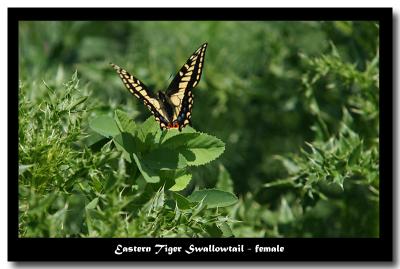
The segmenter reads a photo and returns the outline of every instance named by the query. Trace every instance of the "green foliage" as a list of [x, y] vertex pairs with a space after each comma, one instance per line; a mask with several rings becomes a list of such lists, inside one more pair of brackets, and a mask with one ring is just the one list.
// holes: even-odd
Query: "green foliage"
[[[375, 22], [250, 22], [209, 21], [175, 22], [147, 21], [117, 22], [25, 22], [19, 24], [19, 76], [19, 202], [20, 236], [25, 237], [231, 237], [379, 237], [379, 25]], [[154, 90], [165, 89], [171, 78], [195, 49], [206, 40], [209, 44], [202, 79], [194, 91], [193, 128], [187, 126], [180, 132], [176, 130], [162, 131], [145, 107], [128, 93], [108, 63], [115, 62], [125, 68]]]
[[208, 205], [209, 208], [212, 208], [228, 206], [235, 204], [237, 202], [237, 198], [232, 193], [214, 189], [210, 189], [206, 190], [201, 190], [193, 192], [188, 198], [190, 201], [194, 202], [198, 202], [203, 201], [204, 204]]
[[[77, 73], [67, 84], [59, 97], [53, 92], [37, 106], [45, 108], [39, 111], [24, 98], [24, 88], [20, 88], [20, 187], [20, 235], [28, 237], [35, 236], [63, 237], [108, 236], [156, 237], [171, 236], [197, 237], [218, 236], [232, 236], [227, 230], [229, 220], [217, 212], [210, 212], [211, 209], [229, 206], [237, 202], [236, 196], [231, 193], [215, 190], [194, 191], [187, 199], [176, 192], [185, 190], [192, 178], [189, 167], [203, 165], [219, 157], [224, 151], [224, 143], [213, 136], [195, 132], [192, 128], [187, 128], [181, 133], [177, 131], [161, 132], [152, 117], [141, 124], [135, 124], [123, 111], [115, 110], [115, 119], [103, 114], [88, 121], [88, 126], [97, 133], [88, 135], [81, 131], [82, 122], [88, 120], [85, 110], [87, 97], [79, 92]], [[197, 200], [200, 192], [204, 199]], [[34, 120], [28, 120], [32, 115]]]

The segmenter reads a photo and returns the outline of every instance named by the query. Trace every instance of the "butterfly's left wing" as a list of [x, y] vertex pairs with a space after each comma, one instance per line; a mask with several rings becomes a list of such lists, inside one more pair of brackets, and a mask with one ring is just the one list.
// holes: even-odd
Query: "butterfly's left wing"
[[145, 106], [149, 109], [159, 123], [162, 130], [167, 127], [169, 122], [169, 117], [167, 112], [165, 111], [163, 102], [161, 102], [155, 94], [142, 82], [130, 74], [124, 69], [115, 64], [110, 63], [112, 67], [116, 70], [124, 84], [131, 94], [133, 95], [143, 102]]
[[177, 121], [179, 125], [179, 129], [183, 128], [188, 124], [190, 124], [191, 113], [193, 102], [193, 96], [191, 91], [200, 81], [204, 64], [205, 54], [207, 46], [207, 43], [205, 43], [196, 50], [178, 72], [173, 80], [167, 89], [166, 93], [170, 101], [174, 108], [174, 116], [173, 121]]

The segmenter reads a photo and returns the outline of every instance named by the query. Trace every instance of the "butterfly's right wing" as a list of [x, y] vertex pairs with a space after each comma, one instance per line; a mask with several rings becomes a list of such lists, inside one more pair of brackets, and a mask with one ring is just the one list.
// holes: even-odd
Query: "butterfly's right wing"
[[170, 84], [166, 91], [166, 93], [174, 109], [174, 116], [171, 121], [177, 121], [180, 129], [191, 123], [191, 115], [193, 103], [193, 98], [192, 89], [199, 83], [202, 73], [204, 65], [205, 55], [207, 47], [207, 43], [204, 43], [195, 51], [181, 68], [176, 75]]
[[168, 117], [163, 104], [151, 90], [146, 87], [143, 83], [136, 78], [131, 75], [124, 69], [112, 63], [110, 63], [112, 67], [116, 70], [124, 84], [131, 94], [135, 96], [144, 103], [154, 116], [160, 125], [161, 129], [165, 128], [169, 124]]

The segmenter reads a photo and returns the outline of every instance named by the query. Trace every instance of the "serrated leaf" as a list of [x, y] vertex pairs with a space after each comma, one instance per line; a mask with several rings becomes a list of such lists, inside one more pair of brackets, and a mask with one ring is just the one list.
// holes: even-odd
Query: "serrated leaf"
[[189, 200], [185, 197], [176, 192], [172, 192], [172, 195], [177, 204], [177, 206], [181, 209], [186, 210], [184, 209], [189, 209], [191, 208], [191, 204]]
[[126, 112], [120, 110], [116, 110], [115, 113], [115, 120], [119, 127], [122, 132], [124, 132], [133, 133], [136, 129], [136, 125], [135, 123], [129, 116]]
[[235, 204], [238, 200], [236, 196], [232, 193], [219, 190], [215, 189], [204, 189], [206, 190], [201, 190], [193, 192], [188, 198], [189, 201], [194, 202], [199, 202], [203, 200], [203, 203], [207, 205], [209, 209], [210, 208], [223, 207], [229, 206]]
[[131, 162], [134, 160], [139, 170], [146, 182], [151, 183], [156, 183], [160, 181], [160, 177], [156, 171], [152, 169], [136, 155], [137, 149], [137, 145], [141, 143], [137, 138], [133, 136], [129, 133], [123, 133], [114, 137], [113, 141], [118, 149], [122, 150], [124, 153], [124, 157], [127, 161]]
[[[201, 200], [197, 202], [200, 202], [193, 208], [192, 213], [189, 219], [190, 222], [193, 219], [204, 210], [208, 207], [207, 206], [204, 202], [204, 199]], [[189, 198], [188, 196], [187, 198]], [[190, 199], [189, 200], [190, 202]]]
[[193, 160], [189, 158], [187, 154], [185, 156], [187, 160], [189, 165], [194, 165], [196, 166], [205, 164], [210, 162], [214, 160], [220, 156], [224, 152], [225, 148], [225, 144], [220, 140], [212, 136], [201, 134], [199, 137], [188, 142], [187, 146], [190, 152], [196, 156]]
[[165, 203], [165, 197], [164, 188], [162, 188], [156, 192], [152, 200], [152, 202], [151, 206], [152, 210], [156, 211], [156, 212], [160, 211], [163, 207]]
[[156, 138], [154, 139], [160, 143], [162, 143], [167, 140], [176, 135], [178, 135], [184, 133], [195, 133], [196, 131], [196, 130], [189, 126], [187, 126], [180, 131], [177, 129], [172, 129], [161, 131], [156, 133]]
[[106, 137], [112, 137], [120, 133], [120, 131], [114, 119], [108, 116], [104, 115], [96, 118], [89, 122], [89, 125], [91, 129], [100, 134]]
[[163, 147], [177, 150], [181, 154], [184, 156], [189, 166], [190, 165], [197, 166], [202, 165], [208, 163], [217, 158], [223, 153], [225, 149], [225, 145], [222, 141], [215, 137], [202, 133], [182, 133], [172, 137], [164, 142], [161, 147]]
[[172, 135], [171, 135], [167, 138], [166, 138], [162, 144], [163, 147], [165, 147], [173, 149], [177, 149], [183, 147], [185, 147], [189, 141], [195, 139], [200, 136], [200, 133], [176, 133], [176, 131], [175, 130], [171, 130]]
[[137, 138], [133, 136], [129, 133], [120, 133], [113, 138], [113, 141], [117, 148], [117, 149], [121, 150], [125, 153], [124, 156], [129, 162], [131, 162], [131, 158], [130, 157], [132, 152], [137, 152], [139, 142]]
[[168, 190], [175, 191], [180, 191], [186, 188], [190, 181], [192, 177], [192, 175], [191, 174], [184, 171], [181, 171], [180, 174], [177, 174], [175, 180], [175, 185], [174, 185]]
[[140, 160], [135, 153], [131, 153], [131, 156], [135, 162], [140, 172], [147, 183], [156, 183], [160, 181], [160, 178], [157, 172], [150, 168], [144, 163], [140, 161]]
[[180, 169], [185, 167], [188, 165], [186, 160], [184, 156], [178, 151], [164, 148], [159, 148], [157, 149], [152, 151], [143, 158], [143, 160], [147, 165], [153, 169], [158, 169], [156, 170], [165, 169]]
[[160, 128], [158, 124], [155, 120], [154, 117], [150, 117], [146, 119], [146, 121], [141, 124], [137, 127], [138, 133], [138, 138], [143, 142], [146, 144], [150, 143], [154, 143], [154, 139], [155, 135]]

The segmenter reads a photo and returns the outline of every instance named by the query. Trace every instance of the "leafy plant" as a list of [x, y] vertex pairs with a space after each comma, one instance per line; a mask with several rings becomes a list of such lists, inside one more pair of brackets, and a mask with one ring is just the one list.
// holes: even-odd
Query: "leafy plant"
[[[24, 21], [19, 24], [19, 179], [20, 237], [139, 237], [154, 236], [321, 237], [372, 237], [379, 236], [379, 78], [379, 22], [367, 21], [286, 22], [282, 21], [128, 21], [124, 22], [76, 21]], [[201, 81], [194, 91], [193, 128], [186, 127], [182, 133], [172, 130], [161, 132], [144, 106], [124, 90], [118, 77], [109, 66], [109, 62], [118, 62], [154, 90], [164, 89], [193, 47], [206, 41], [209, 45]], [[79, 83], [76, 75], [71, 79], [72, 70], [79, 70]]]
[[[135, 195], [139, 197], [141, 203], [148, 202], [151, 210], [163, 209], [166, 215], [171, 214], [181, 214], [177, 210], [199, 211], [205, 208], [215, 208], [229, 206], [235, 203], [237, 199], [234, 194], [214, 189], [207, 189], [195, 191], [187, 198], [177, 193], [187, 187], [192, 178], [189, 168], [206, 164], [215, 159], [222, 154], [225, 148], [224, 143], [215, 137], [202, 133], [196, 132], [192, 127], [185, 127], [181, 133], [175, 129], [160, 131], [157, 122], [151, 117], [141, 124], [135, 124], [124, 111], [116, 110], [114, 119], [106, 116], [97, 117], [90, 122], [91, 128], [98, 133], [110, 140], [122, 154], [123, 158], [127, 163], [131, 175], [131, 181], [136, 184], [138, 189]], [[176, 205], [169, 207], [164, 207], [165, 197], [164, 190], [169, 190], [169, 197]], [[157, 232], [164, 232], [157, 226]], [[166, 230], [171, 231], [167, 226]], [[106, 139], [103, 143], [108, 143]]]
[[[295, 189], [298, 197], [302, 199], [300, 203], [302, 209], [297, 211], [298, 218], [303, 218], [304, 227], [297, 224], [296, 230], [300, 227], [307, 230], [311, 216], [321, 214], [321, 208], [326, 219], [333, 218], [333, 214], [343, 214], [345, 219], [360, 220], [366, 224], [368, 219], [378, 219], [379, 191], [379, 141], [377, 137], [379, 126], [379, 105], [376, 93], [378, 89], [378, 55], [365, 64], [366, 68], [362, 71], [357, 70], [355, 66], [345, 62], [341, 57], [332, 43], [332, 53], [312, 59], [302, 56], [311, 70], [303, 76], [302, 81], [304, 86], [305, 104], [308, 110], [315, 118], [315, 123], [312, 128], [316, 135], [315, 140], [311, 143], [306, 142], [307, 149], [301, 149], [301, 153], [288, 156], [276, 156], [286, 169], [289, 177], [283, 179], [265, 183], [264, 187], [271, 188], [284, 186]], [[377, 226], [366, 226], [361, 229], [358, 225], [348, 221], [347, 230], [354, 233], [365, 232], [378, 235]], [[341, 120], [337, 119], [337, 104], [332, 104], [332, 99], [336, 99], [342, 107]], [[345, 199], [348, 204], [345, 209], [341, 207], [340, 199]], [[335, 229], [331, 229], [327, 234], [336, 236]], [[326, 94], [330, 94], [329, 102], [325, 101]], [[323, 96], [321, 90], [330, 91]], [[343, 223], [336, 223], [336, 227], [342, 227]], [[363, 213], [364, 209], [368, 209], [368, 213]], [[296, 205], [291, 205], [292, 211]], [[358, 133], [353, 129], [359, 129]]]
[[187, 187], [192, 178], [189, 167], [205, 165], [222, 154], [225, 148], [224, 143], [215, 137], [186, 128], [182, 133], [174, 130], [161, 132], [152, 117], [141, 124], [135, 124], [124, 111], [116, 110], [114, 118], [106, 116], [98, 116], [91, 120], [89, 126], [96, 132], [87, 136], [83, 131], [83, 121], [87, 119], [85, 111], [88, 97], [80, 93], [76, 72], [63, 91], [55, 92], [44, 82], [51, 94], [39, 104], [30, 104], [25, 97], [25, 89], [20, 87], [20, 142], [19, 146], [20, 174], [20, 236], [36, 236], [62, 237], [75, 236], [189, 236], [232, 236], [228, 224], [230, 220], [218, 213], [218, 208], [229, 206], [237, 202], [236, 196], [232, 193], [214, 189], [206, 189], [194, 191], [186, 197], [179, 193]]

